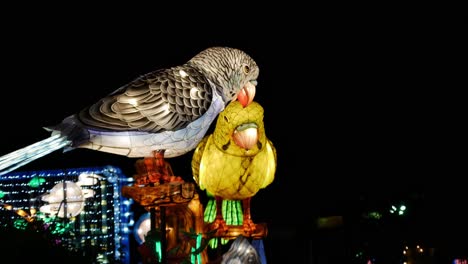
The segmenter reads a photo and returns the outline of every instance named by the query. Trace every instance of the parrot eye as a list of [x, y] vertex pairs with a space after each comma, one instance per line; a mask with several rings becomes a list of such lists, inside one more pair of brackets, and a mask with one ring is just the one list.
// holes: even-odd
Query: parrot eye
[[246, 75], [247, 74], [250, 72], [250, 67], [248, 65], [244, 65], [243, 67], [243, 71]]

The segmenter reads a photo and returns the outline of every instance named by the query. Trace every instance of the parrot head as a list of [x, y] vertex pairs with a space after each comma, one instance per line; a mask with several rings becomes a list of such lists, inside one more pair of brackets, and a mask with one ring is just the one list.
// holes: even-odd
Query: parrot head
[[221, 112], [217, 120], [217, 124], [213, 133], [214, 137], [214, 141], [218, 148], [229, 154], [250, 156], [251, 155], [256, 155], [262, 148], [266, 140], [263, 119], [264, 111], [261, 105], [256, 102], [253, 102], [244, 108], [240, 101], [233, 101]]
[[255, 95], [258, 75], [259, 75], [259, 68], [256, 63], [251, 57], [241, 50], [227, 47], [213, 47], [204, 50], [192, 58], [188, 63], [191, 66], [202, 72], [212, 82], [221, 89], [221, 94], [226, 104], [237, 99], [244, 108], [253, 101]]

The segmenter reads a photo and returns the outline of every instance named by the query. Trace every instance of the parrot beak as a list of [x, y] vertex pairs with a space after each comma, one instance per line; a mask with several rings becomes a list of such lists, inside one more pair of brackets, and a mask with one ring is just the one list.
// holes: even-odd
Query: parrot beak
[[244, 108], [250, 104], [253, 100], [255, 96], [256, 90], [257, 81], [250, 81], [245, 85], [239, 93], [237, 99], [241, 104]]
[[248, 150], [255, 146], [255, 145], [258, 141], [258, 132], [257, 125], [254, 123], [249, 123], [238, 126], [234, 132], [233, 137], [235, 144], [244, 149]]

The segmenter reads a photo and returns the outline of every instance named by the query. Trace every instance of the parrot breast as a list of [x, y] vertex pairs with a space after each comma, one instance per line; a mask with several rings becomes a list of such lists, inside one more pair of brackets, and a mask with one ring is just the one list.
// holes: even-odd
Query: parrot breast
[[269, 143], [255, 156], [242, 156], [228, 155], [217, 148], [208, 138], [208, 141], [201, 159], [199, 180], [203, 187], [209, 192], [217, 196], [223, 197], [225, 199], [236, 200], [243, 199], [254, 196], [259, 190], [266, 187], [273, 181], [275, 172], [276, 162], [273, 146]]
[[266, 137], [263, 122], [263, 109], [256, 101], [244, 108], [240, 102], [232, 101], [219, 115], [214, 132], [206, 138], [197, 148], [194, 155], [193, 166], [195, 178], [201, 189], [205, 189], [210, 193], [225, 199], [234, 200], [245, 199], [253, 196], [261, 189], [266, 187], [273, 181], [276, 168], [276, 151], [271, 141]]

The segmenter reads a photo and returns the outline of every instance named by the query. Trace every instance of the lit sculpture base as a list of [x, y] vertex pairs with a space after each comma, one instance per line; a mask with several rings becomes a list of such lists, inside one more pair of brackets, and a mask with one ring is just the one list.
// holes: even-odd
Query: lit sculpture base
[[173, 182], [169, 183], [165, 183], [154, 186], [122, 186], [122, 195], [125, 197], [131, 198], [144, 207], [148, 212], [150, 208], [160, 206], [169, 206], [186, 203], [190, 202], [194, 196], [194, 191], [195, 187], [193, 183], [183, 182]]
[[[164, 158], [164, 151], [156, 151], [152, 157], [137, 160], [136, 165], [136, 173], [133, 177], [135, 181], [134, 186], [123, 186], [121, 190], [123, 196], [132, 199], [143, 207], [150, 213], [151, 229], [155, 233], [159, 232], [161, 249], [152, 248], [152, 243], [140, 245], [139, 249], [144, 264], [161, 263], [180, 263], [184, 260], [191, 258], [194, 244], [194, 240], [181, 238], [181, 234], [188, 233], [192, 230], [197, 233], [203, 232], [203, 207], [199, 201], [199, 197], [195, 190], [195, 184], [190, 182], [186, 182], [180, 177], [174, 175], [171, 166]], [[207, 254], [203, 251], [195, 257], [200, 259], [202, 264], [206, 264]], [[160, 259], [157, 262], [158, 254]]]
[[[228, 230], [225, 231], [221, 229], [218, 229], [213, 235], [214, 237], [218, 237], [228, 239], [235, 239], [239, 236], [241, 235], [248, 238], [258, 239], [266, 237], [268, 232], [267, 225], [264, 223], [257, 223], [259, 224], [255, 224], [255, 231], [251, 232], [247, 232], [245, 231], [243, 226], [241, 225], [235, 226], [237, 225], [228, 225]], [[207, 223], [204, 228], [205, 232], [209, 232], [213, 229], [211, 227], [212, 223]]]

